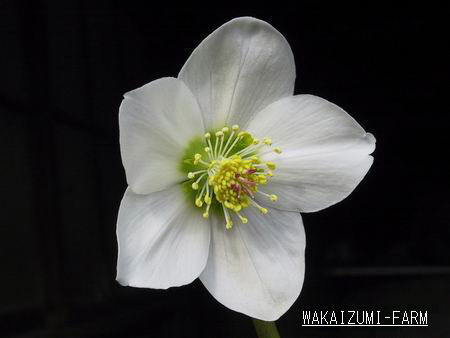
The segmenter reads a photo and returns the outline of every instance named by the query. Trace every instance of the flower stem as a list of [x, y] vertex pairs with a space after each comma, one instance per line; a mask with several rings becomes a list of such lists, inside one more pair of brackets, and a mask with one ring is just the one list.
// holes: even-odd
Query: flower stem
[[280, 338], [275, 322], [264, 321], [253, 318], [253, 322], [258, 338]]

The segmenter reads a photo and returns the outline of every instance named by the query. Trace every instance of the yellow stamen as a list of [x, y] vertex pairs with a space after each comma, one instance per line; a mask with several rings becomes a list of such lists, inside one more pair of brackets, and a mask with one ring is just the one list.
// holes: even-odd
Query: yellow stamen
[[[195, 197], [194, 205], [199, 208], [205, 208], [202, 216], [208, 219], [213, 202], [221, 204], [225, 221], [225, 227], [230, 230], [233, 226], [232, 214], [244, 224], [250, 220], [241, 213], [246, 208], [251, 206], [256, 208], [263, 214], [268, 214], [268, 209], [258, 204], [255, 200], [256, 194], [261, 194], [274, 203], [279, 199], [275, 194], [266, 194], [258, 188], [267, 183], [276, 168], [275, 162], [263, 162], [260, 157], [266, 153], [259, 152], [263, 147], [272, 145], [272, 140], [266, 136], [261, 140], [254, 137], [246, 131], [240, 130], [238, 124], [231, 127], [226, 126], [212, 133], [204, 133], [205, 145], [201, 148], [204, 152], [193, 154], [193, 164], [201, 170], [188, 172], [187, 176], [191, 181], [191, 188], [199, 191]], [[281, 153], [280, 147], [276, 147], [267, 152]], [[245, 142], [247, 146], [243, 148], [241, 142]], [[239, 145], [238, 151], [234, 150]]]
[[247, 218], [242, 216], [239, 212], [236, 212], [238, 216], [243, 224], [247, 224], [248, 223], [248, 219]]

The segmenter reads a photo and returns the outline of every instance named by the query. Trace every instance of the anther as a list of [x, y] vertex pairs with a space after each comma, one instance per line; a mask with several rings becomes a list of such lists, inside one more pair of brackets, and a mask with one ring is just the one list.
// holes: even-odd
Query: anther
[[270, 138], [266, 137], [263, 139], [263, 143], [267, 145], [272, 145], [272, 140]]
[[280, 154], [282, 153], [282, 151], [280, 147], [276, 147], [273, 149], [275, 153]]
[[247, 218], [242, 216], [239, 212], [236, 212], [238, 216], [243, 224], [247, 224], [248, 223], [248, 219]]
[[210, 195], [206, 195], [204, 198], [205, 203], [209, 205], [210, 205], [212, 201], [210, 197], [208, 196]]
[[233, 224], [233, 223], [229, 214], [226, 207], [225, 207], [223, 203], [222, 206], [224, 214], [226, 221], [226, 229], [231, 229]]
[[270, 194], [270, 195], [260, 190], [257, 191], [257, 192], [265, 196], [271, 200], [272, 202], [276, 202], [278, 198], [277, 195], [273, 194]]
[[203, 136], [207, 139], [208, 139], [212, 136], [211, 135], [209, 132], [207, 133]]
[[235, 131], [239, 130], [239, 125], [233, 125], [232, 128], [233, 131]]
[[194, 155], [194, 164], [197, 165], [201, 159], [202, 155], [198, 153]]
[[276, 168], [276, 164], [272, 162], [266, 162], [266, 166], [271, 170], [275, 170]]
[[233, 224], [234, 223], [230, 220], [229, 219], [226, 223], [226, 229], [228, 229], [228, 230], [232, 228]]
[[255, 200], [251, 199], [250, 201], [252, 205], [256, 207], [262, 214], [266, 214], [268, 213], [268, 209], [265, 208], [259, 205]]
[[203, 203], [201, 199], [199, 198], [197, 198], [195, 202], [196, 206], [198, 207], [202, 207]]

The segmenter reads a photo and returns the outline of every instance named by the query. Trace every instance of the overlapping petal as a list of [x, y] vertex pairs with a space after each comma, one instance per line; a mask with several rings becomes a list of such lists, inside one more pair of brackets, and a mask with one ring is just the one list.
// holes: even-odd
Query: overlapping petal
[[295, 65], [293, 55], [289, 45], [284, 37], [268, 23], [254, 18], [244, 17], [231, 20], [210, 34], [194, 51], [183, 67], [179, 74], [178, 78], [185, 82], [197, 99], [199, 103], [207, 129], [214, 128], [220, 128], [227, 124], [239, 124], [244, 127], [252, 116], [269, 104], [283, 97], [293, 94], [295, 75]]
[[184, 195], [179, 186], [175, 186], [170, 189], [152, 193], [147, 195], [137, 195], [127, 188], [120, 207], [117, 226], [117, 235], [119, 246], [119, 251], [117, 267], [117, 280], [123, 285], [128, 285], [137, 287], [158, 288], [165, 289], [169, 287], [184, 285], [190, 283], [199, 276], [207, 261], [210, 239], [210, 226], [208, 221], [199, 216], [198, 211], [188, 204]]
[[373, 161], [371, 154], [375, 148], [375, 138], [364, 130], [351, 116], [333, 103], [312, 95], [299, 95], [282, 99], [270, 105], [260, 112], [251, 122], [248, 129], [256, 135], [264, 136], [270, 135], [276, 144], [282, 148], [283, 152], [280, 156], [272, 152], [264, 158], [275, 162], [278, 167], [272, 180], [264, 190], [278, 195], [279, 199], [274, 206], [282, 209], [309, 212], [320, 210], [336, 203], [348, 196], [360, 182], [369, 169]]
[[161, 78], [125, 94], [120, 109], [119, 117], [120, 129], [120, 142], [122, 158], [126, 173], [128, 184], [135, 193], [144, 194], [164, 189], [185, 179], [184, 175], [179, 169], [182, 152], [192, 138], [203, 134], [204, 130], [201, 114], [195, 98], [183, 82], [174, 78]]
[[247, 224], [237, 224], [230, 230], [225, 230], [223, 218], [216, 218], [212, 220], [212, 232], [210, 253], [207, 264], [200, 278], [207, 289], [219, 302], [231, 309], [262, 320], [276, 320], [287, 311], [300, 294], [304, 275], [304, 262], [305, 236], [301, 217], [299, 213], [282, 211], [273, 209], [267, 215], [263, 215], [255, 208], [246, 208], [245, 213], [249, 220]]

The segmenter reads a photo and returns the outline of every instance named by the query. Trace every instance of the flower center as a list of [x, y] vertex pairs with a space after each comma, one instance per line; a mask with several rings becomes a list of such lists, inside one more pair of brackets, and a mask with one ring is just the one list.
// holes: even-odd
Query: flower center
[[[272, 141], [267, 137], [262, 140], [255, 138], [249, 133], [245, 131], [239, 131], [239, 126], [235, 125], [230, 128], [225, 127], [214, 133], [205, 133], [202, 151], [196, 152], [191, 158], [185, 159], [184, 163], [192, 164], [189, 168], [195, 168], [194, 172], [189, 170], [187, 176], [191, 183], [191, 188], [197, 192], [195, 196], [195, 205], [200, 208], [204, 208], [203, 217], [208, 218], [211, 206], [215, 203], [219, 203], [224, 215], [227, 229], [233, 228], [233, 215], [238, 217], [243, 224], [249, 221], [244, 214], [243, 209], [252, 206], [257, 208], [262, 214], [267, 214], [268, 210], [258, 204], [255, 200], [255, 195], [260, 194], [274, 202], [278, 201], [275, 194], [268, 194], [261, 191], [260, 186], [267, 184], [268, 179], [273, 176], [273, 172], [276, 167], [274, 163], [261, 161], [260, 156], [271, 151], [280, 154], [282, 150], [278, 147], [272, 147]], [[269, 149], [263, 153], [259, 153], [265, 147]]]

